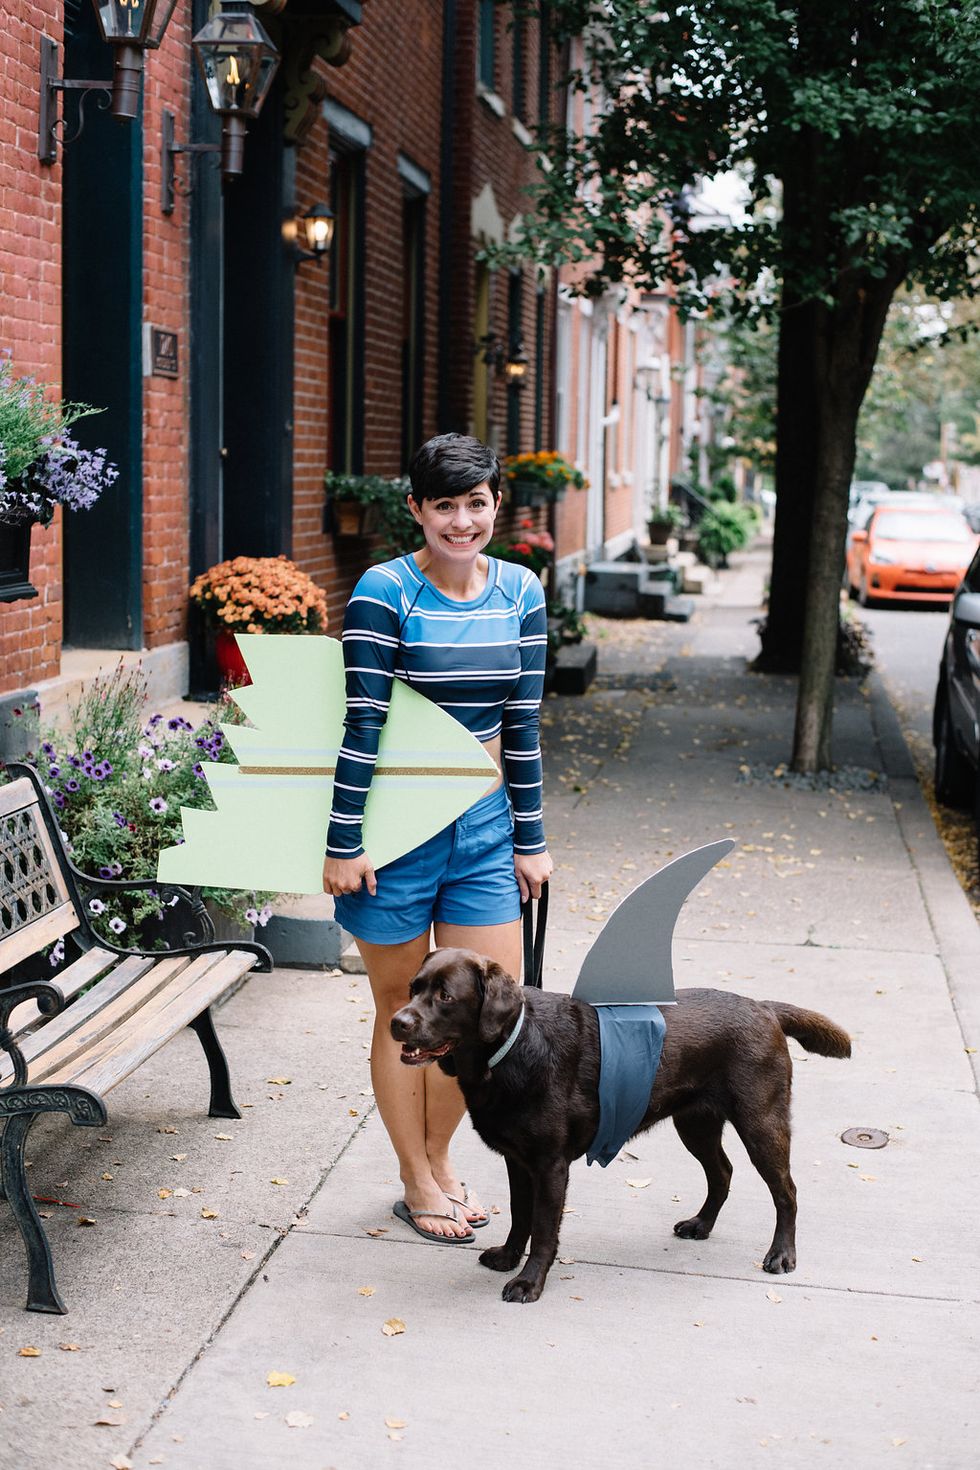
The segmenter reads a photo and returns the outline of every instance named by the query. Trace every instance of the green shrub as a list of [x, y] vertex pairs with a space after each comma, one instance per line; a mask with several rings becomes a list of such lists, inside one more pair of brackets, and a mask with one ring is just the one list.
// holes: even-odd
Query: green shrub
[[718, 501], [704, 516], [699, 525], [699, 553], [702, 559], [710, 564], [723, 563], [729, 554], [744, 547], [748, 542], [755, 528], [756, 523], [754, 514], [746, 506], [730, 504], [726, 501]]

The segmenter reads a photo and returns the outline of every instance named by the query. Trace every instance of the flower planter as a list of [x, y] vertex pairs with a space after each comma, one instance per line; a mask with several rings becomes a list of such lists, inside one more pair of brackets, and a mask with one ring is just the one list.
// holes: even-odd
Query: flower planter
[[32, 520], [15, 522], [8, 521], [0, 522], [0, 602], [8, 602], [38, 596], [37, 590], [29, 580]]
[[510, 504], [515, 507], [535, 507], [547, 505], [556, 496], [546, 487], [536, 480], [510, 480], [509, 485]]
[[650, 521], [647, 526], [649, 540], [652, 545], [665, 546], [671, 537], [677, 535], [677, 529], [672, 522]]
[[375, 504], [352, 499], [347, 500], [333, 498], [330, 502], [330, 516], [334, 535], [342, 537], [364, 537], [370, 535], [378, 528], [378, 509]]
[[233, 633], [219, 628], [215, 634], [215, 656], [222, 682], [236, 686], [252, 683], [246, 664]]

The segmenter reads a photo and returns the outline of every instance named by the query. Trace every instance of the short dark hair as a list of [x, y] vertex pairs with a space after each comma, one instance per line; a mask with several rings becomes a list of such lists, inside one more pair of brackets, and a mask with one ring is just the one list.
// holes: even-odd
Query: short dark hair
[[411, 462], [409, 470], [413, 497], [417, 502], [461, 495], [486, 482], [496, 498], [500, 482], [500, 463], [494, 450], [475, 437], [454, 433], [446, 433], [432, 437], [418, 449]]

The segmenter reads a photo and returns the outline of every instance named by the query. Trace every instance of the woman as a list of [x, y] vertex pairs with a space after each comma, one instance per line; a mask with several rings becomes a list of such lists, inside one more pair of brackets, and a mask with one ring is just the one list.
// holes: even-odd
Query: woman
[[[409, 982], [430, 950], [430, 927], [434, 925], [435, 945], [471, 948], [496, 960], [513, 976], [521, 971], [520, 902], [536, 896], [553, 869], [543, 834], [538, 729], [547, 635], [543, 588], [530, 570], [484, 556], [500, 503], [500, 466], [494, 451], [474, 438], [448, 433], [429, 440], [412, 459], [408, 507], [425, 535], [422, 550], [370, 569], [358, 582], [347, 607], [343, 638], [347, 685], [346, 737], [338, 757], [323, 879], [325, 891], [334, 895], [337, 920], [354, 935], [368, 974], [377, 1010], [370, 1063], [376, 1101], [399, 1161], [405, 1197], [394, 1206], [395, 1214], [428, 1240], [447, 1245], [467, 1240], [489, 1217], [452, 1168], [448, 1145], [465, 1109], [457, 1084], [437, 1067], [407, 1067], [390, 1032], [390, 1017], [405, 1004]], [[485, 747], [501, 772], [493, 789], [443, 832], [376, 872], [360, 841], [363, 812], [395, 676], [414, 687], [460, 721]]]

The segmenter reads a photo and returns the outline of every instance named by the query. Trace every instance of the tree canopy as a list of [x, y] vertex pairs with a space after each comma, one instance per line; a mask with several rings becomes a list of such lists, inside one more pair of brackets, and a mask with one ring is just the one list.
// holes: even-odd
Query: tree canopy
[[[903, 281], [914, 281], [936, 298], [973, 297], [979, 290], [975, 140], [980, 122], [980, 0], [647, 0], [550, 0], [549, 13], [558, 41], [580, 40], [566, 83], [592, 99], [591, 123], [579, 133], [554, 126], [537, 140], [547, 160], [534, 191], [523, 250], [543, 262], [582, 261], [586, 291], [623, 279], [651, 289], [669, 284], [681, 309], [778, 324], [776, 522], [770, 613], [763, 653], [771, 667], [798, 667], [801, 679], [793, 762], [801, 770], [829, 764], [837, 599], [858, 414], [872, 371], [890, 301]], [[745, 179], [750, 202], [744, 220], [706, 220], [691, 207], [698, 180], [733, 169]]]

